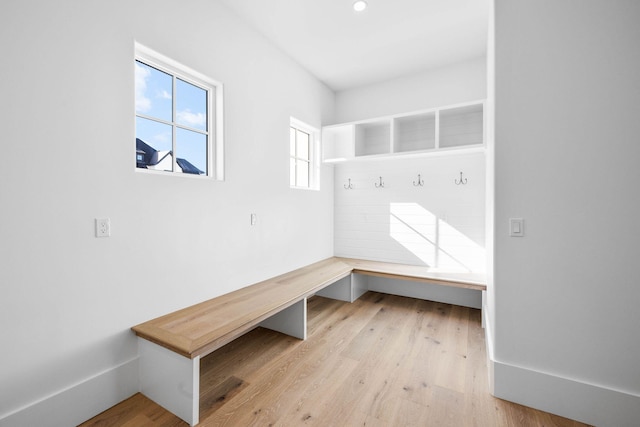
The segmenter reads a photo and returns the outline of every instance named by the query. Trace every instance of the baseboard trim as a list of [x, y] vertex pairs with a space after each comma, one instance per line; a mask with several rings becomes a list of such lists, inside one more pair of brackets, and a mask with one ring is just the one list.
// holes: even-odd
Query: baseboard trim
[[493, 351], [493, 337], [487, 311], [483, 310], [485, 318], [485, 340], [487, 347], [487, 359], [489, 376], [490, 392], [495, 397], [592, 425], [604, 427], [637, 427], [640, 416], [640, 396], [617, 390], [526, 368], [494, 360]]
[[66, 427], [79, 424], [89, 419], [120, 402], [128, 398], [139, 391], [138, 372], [138, 356], [117, 366], [104, 371], [37, 401], [4, 415], [0, 420], [0, 427], [7, 427], [45, 425], [51, 427]]
[[482, 297], [482, 311], [481, 315], [483, 320], [483, 325], [485, 336], [486, 361], [487, 365], [489, 390], [490, 394], [495, 395], [494, 388], [495, 390], [494, 375], [494, 362], [493, 351], [494, 347], [493, 342], [493, 334], [492, 325], [489, 318], [489, 312], [487, 304], [487, 294], [485, 290]]
[[629, 393], [529, 369], [493, 360], [494, 383], [494, 396], [510, 401], [596, 426], [636, 427], [640, 418], [640, 397]]

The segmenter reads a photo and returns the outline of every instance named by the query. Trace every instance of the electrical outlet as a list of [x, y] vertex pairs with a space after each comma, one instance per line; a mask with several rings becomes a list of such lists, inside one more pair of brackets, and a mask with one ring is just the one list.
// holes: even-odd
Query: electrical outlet
[[96, 218], [95, 221], [95, 227], [96, 227], [95, 231], [96, 237], [110, 237], [110, 219], [108, 218]]

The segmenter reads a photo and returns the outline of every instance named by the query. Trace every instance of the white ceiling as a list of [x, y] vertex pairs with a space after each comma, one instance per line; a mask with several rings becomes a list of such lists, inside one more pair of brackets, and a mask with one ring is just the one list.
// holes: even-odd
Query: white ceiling
[[488, 26], [489, 0], [368, 0], [369, 7], [362, 13], [353, 12], [353, 0], [221, 0], [245, 21], [332, 89], [338, 91], [378, 82], [485, 55]]

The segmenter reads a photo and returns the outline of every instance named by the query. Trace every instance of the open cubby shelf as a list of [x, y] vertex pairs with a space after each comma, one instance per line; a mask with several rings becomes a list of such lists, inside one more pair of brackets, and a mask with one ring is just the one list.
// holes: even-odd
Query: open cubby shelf
[[323, 151], [323, 160], [328, 162], [386, 155], [435, 152], [455, 148], [480, 147], [484, 146], [484, 101], [479, 101], [462, 105], [450, 106], [417, 112], [324, 127], [322, 131]]

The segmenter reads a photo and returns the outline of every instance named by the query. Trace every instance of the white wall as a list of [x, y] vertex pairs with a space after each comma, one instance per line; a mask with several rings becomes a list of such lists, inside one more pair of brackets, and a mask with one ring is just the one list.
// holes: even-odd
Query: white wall
[[482, 57], [476, 59], [449, 65], [396, 79], [380, 83], [342, 91], [336, 93], [335, 123], [341, 123], [408, 112], [483, 99], [486, 97], [486, 59]]
[[[481, 273], [485, 271], [485, 161], [483, 153], [411, 158], [404, 157], [336, 164], [335, 169], [334, 209], [335, 215], [335, 255], [340, 256], [428, 266], [446, 271], [469, 272]], [[463, 171], [466, 184], [455, 185]], [[419, 173], [423, 182], [423, 186], [414, 186]], [[384, 183], [384, 188], [374, 187], [381, 176]], [[344, 189], [350, 178], [353, 189]]]
[[[495, 388], [498, 396], [601, 426], [636, 426], [640, 417], [640, 315], [637, 270], [640, 206], [639, 192], [640, 76], [640, 3], [631, 0], [564, 2], [553, 1], [496, 0], [495, 84], [496, 88], [495, 171]], [[510, 238], [506, 232], [509, 217], [525, 218], [525, 238]]]
[[[288, 127], [290, 114], [317, 127], [332, 121], [334, 94], [244, 25], [218, 2], [201, 0], [179, 3], [163, 0], [127, 2], [5, 0], [0, 7], [0, 46], [4, 65], [0, 81], [3, 166], [0, 170], [0, 266], [1, 276], [0, 320], [0, 425], [33, 425], [33, 410], [19, 411], [46, 397], [83, 389], [81, 403], [73, 406], [62, 400], [46, 412], [48, 425], [71, 425], [95, 414], [137, 390], [136, 340], [128, 328], [148, 319], [332, 255], [332, 172], [323, 167], [322, 191], [295, 191], [288, 188]], [[134, 95], [133, 56], [134, 40], [222, 82], [225, 90], [226, 181], [222, 182], [136, 173], [134, 157]], [[95, 217], [111, 217], [112, 237], [94, 238]], [[258, 225], [250, 227], [250, 213], [257, 213]]]
[[[334, 165], [335, 183], [335, 255], [432, 266], [455, 270], [480, 272], [484, 271], [485, 221], [485, 160], [482, 152], [469, 155], [450, 155], [419, 157], [403, 156], [392, 158], [343, 163]], [[486, 60], [480, 58], [377, 84], [336, 93], [336, 122], [354, 121], [484, 99], [486, 95]], [[417, 227], [425, 232], [420, 237], [415, 233], [403, 233], [397, 215], [418, 221]], [[432, 242], [436, 229], [443, 237], [451, 237], [452, 246], [434, 249]], [[468, 186], [455, 186], [454, 181], [458, 177], [461, 170], [470, 178]], [[381, 175], [385, 183], [384, 190], [376, 189], [374, 184]], [[412, 186], [419, 173], [426, 184], [422, 187]], [[353, 181], [354, 190], [343, 189], [349, 178]], [[397, 211], [391, 228], [392, 208]]]

